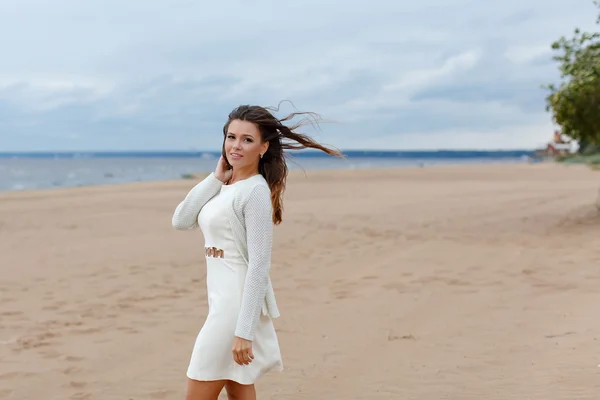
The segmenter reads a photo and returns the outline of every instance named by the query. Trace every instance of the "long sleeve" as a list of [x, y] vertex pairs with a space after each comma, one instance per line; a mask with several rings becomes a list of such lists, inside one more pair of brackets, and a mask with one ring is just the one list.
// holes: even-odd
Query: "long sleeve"
[[268, 286], [271, 260], [273, 226], [272, 219], [272, 208], [269, 187], [264, 185], [255, 185], [244, 208], [248, 253], [248, 268], [245, 281], [240, 312], [237, 323], [235, 335], [248, 340], [253, 340], [254, 331], [259, 319]]
[[203, 206], [215, 195], [216, 195], [223, 184], [212, 172], [205, 179], [200, 182], [190, 190], [182, 202], [177, 206], [172, 218], [172, 224], [175, 229], [184, 230], [197, 228], [198, 224], [197, 221], [198, 215]]

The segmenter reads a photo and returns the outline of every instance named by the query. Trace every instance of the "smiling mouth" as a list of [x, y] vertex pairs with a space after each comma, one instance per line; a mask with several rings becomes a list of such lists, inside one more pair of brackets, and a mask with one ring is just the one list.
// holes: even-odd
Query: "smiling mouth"
[[235, 159], [236, 158], [242, 158], [243, 156], [239, 154], [235, 153], [231, 153], [230, 156]]

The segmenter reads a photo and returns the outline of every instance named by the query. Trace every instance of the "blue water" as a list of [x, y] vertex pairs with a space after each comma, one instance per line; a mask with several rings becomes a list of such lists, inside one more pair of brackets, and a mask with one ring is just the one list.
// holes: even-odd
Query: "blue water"
[[[0, 190], [22, 190], [95, 185], [130, 182], [181, 179], [183, 175], [213, 171], [220, 153], [216, 152], [131, 152], [40, 152], [0, 153]], [[344, 151], [345, 159], [331, 157], [321, 152], [303, 151], [293, 153], [288, 160], [289, 170], [332, 169], [354, 169], [483, 163], [504, 163], [527, 162], [534, 152], [527, 150], [492, 151]]]

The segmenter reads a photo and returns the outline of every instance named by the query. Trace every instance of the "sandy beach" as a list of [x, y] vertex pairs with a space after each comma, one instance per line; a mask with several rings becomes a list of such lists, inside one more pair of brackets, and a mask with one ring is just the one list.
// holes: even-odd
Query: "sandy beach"
[[[282, 316], [276, 321], [286, 371], [269, 373], [256, 385], [260, 399], [417, 399], [422, 400], [465, 399], [596, 399], [600, 398], [600, 219], [595, 206], [600, 174], [579, 166], [515, 164], [346, 171], [295, 171], [289, 176], [283, 225], [276, 227], [271, 276]], [[83, 400], [184, 399], [185, 372], [195, 337], [207, 313], [202, 236], [199, 231], [181, 232], [171, 228], [172, 212], [196, 180], [177, 181], [6, 193], [0, 195], [0, 399]]]

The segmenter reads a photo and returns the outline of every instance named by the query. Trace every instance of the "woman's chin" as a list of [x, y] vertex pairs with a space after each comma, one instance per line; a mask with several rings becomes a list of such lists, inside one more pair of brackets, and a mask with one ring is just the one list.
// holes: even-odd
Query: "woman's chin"
[[239, 167], [243, 167], [245, 165], [244, 160], [240, 158], [241, 159], [229, 159], [228, 161], [231, 166]]

